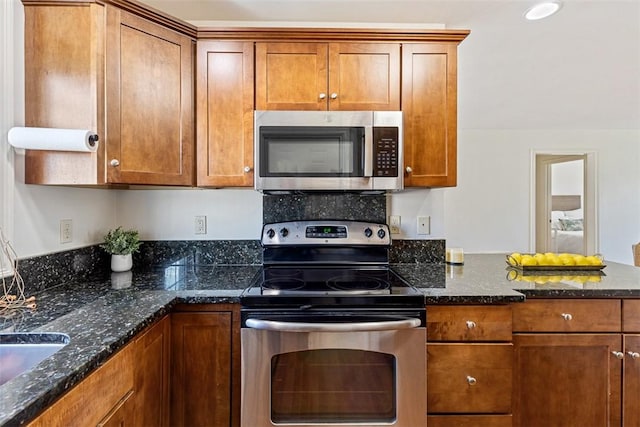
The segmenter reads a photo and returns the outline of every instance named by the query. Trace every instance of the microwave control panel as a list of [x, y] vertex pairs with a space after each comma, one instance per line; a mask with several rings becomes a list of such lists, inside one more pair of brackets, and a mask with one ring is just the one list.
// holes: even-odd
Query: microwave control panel
[[398, 158], [399, 148], [398, 127], [373, 127], [373, 177], [398, 177]]

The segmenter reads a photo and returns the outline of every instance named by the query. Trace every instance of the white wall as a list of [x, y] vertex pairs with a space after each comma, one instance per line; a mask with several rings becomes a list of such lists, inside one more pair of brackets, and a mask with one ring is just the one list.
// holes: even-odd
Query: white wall
[[549, 152], [558, 151], [592, 151], [596, 152], [598, 213], [600, 251], [608, 260], [632, 264], [631, 244], [640, 241], [640, 131], [548, 131], [460, 130], [458, 134], [459, 155], [457, 188], [431, 191], [444, 191], [445, 233], [448, 245], [462, 247], [468, 252], [492, 252], [531, 251], [534, 243], [530, 241], [531, 204], [530, 200], [532, 150]]
[[[116, 222], [127, 228], [135, 228], [139, 230], [142, 238], [152, 240], [200, 240], [223, 239], [259, 239], [262, 225], [262, 195], [252, 189], [182, 189], [178, 190], [117, 190]], [[207, 233], [203, 235], [196, 235], [194, 225], [195, 216], [206, 215], [207, 225]]]

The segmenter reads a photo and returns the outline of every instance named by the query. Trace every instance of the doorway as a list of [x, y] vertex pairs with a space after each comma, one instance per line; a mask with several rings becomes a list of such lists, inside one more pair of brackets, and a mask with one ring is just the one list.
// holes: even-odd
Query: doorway
[[543, 252], [593, 254], [598, 253], [596, 206], [595, 152], [567, 153], [533, 152], [534, 166], [534, 183], [532, 216], [533, 220], [532, 235], [533, 248], [535, 252]]

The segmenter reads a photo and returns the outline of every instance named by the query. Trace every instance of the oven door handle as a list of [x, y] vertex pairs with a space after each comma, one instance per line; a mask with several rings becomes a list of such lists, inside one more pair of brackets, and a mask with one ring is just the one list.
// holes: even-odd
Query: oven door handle
[[415, 328], [419, 327], [421, 323], [420, 319], [408, 318], [400, 320], [364, 322], [326, 323], [298, 322], [293, 322], [266, 320], [251, 318], [246, 320], [246, 326], [250, 328], [264, 330], [284, 332], [347, 332], [370, 331], [397, 330]]

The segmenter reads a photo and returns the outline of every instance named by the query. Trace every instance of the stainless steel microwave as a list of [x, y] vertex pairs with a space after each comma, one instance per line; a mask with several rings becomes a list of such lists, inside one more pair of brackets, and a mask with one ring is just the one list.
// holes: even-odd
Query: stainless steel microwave
[[254, 111], [255, 189], [261, 191], [340, 191], [403, 190], [403, 145], [402, 112], [398, 111]]

